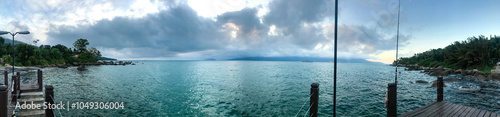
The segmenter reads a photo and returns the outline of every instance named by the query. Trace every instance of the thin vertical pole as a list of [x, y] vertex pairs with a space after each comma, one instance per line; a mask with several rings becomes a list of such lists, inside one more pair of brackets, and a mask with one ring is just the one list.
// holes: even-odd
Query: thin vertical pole
[[338, 27], [337, 29], [338, 21], [338, 0], [335, 0], [335, 28], [334, 37], [335, 35], [334, 40], [334, 85], [333, 83], [334, 87], [334, 94], [333, 99], [334, 97], [333, 109], [333, 113], [334, 117], [336, 116], [336, 90], [337, 74], [337, 34], [338, 30], [337, 32]]
[[15, 62], [15, 53], [14, 49], [15, 45], [14, 42], [14, 38], [15, 34], [11, 34], [12, 36], [12, 56], [13, 54], [12, 59], [13, 57], [12, 62], [12, 69], [13, 67], [12, 72], [12, 76], [14, 76], [14, 70], [15, 66], [14, 68]]
[[396, 61], [395, 65], [396, 64], [395, 77], [395, 81], [396, 85], [398, 80], [397, 79], [398, 70], [397, 72], [398, 64], [398, 51], [399, 35], [399, 25], [400, 21], [399, 23], [400, 17], [400, 0], [399, 0], [398, 7], [398, 19], [397, 32], [397, 36], [396, 51]]

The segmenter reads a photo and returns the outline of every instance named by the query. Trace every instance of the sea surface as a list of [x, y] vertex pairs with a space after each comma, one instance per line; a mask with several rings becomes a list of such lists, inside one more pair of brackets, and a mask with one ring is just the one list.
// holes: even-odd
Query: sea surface
[[[319, 116], [333, 116], [333, 80], [334, 64], [326, 62], [287, 62], [245, 61], [138, 61], [137, 65], [117, 66], [88, 66], [86, 71], [78, 71], [76, 67], [62, 68], [43, 68], [44, 84], [50, 84], [54, 86], [55, 103], [94, 102], [123, 102], [124, 109], [79, 109], [59, 110], [55, 111], [55, 115], [70, 116], [307, 116], [309, 108], [309, 98], [310, 84], [317, 81], [320, 85], [319, 104]], [[337, 95], [337, 116], [386, 116], [386, 111], [384, 105], [387, 83], [394, 82], [395, 74], [395, 67], [376, 63], [338, 63]], [[500, 113], [500, 85], [496, 82], [487, 83], [464, 80], [448, 84], [444, 89], [444, 100], [451, 102]], [[423, 84], [413, 83], [417, 80], [434, 81], [436, 77], [429, 76], [419, 71], [404, 71], [404, 68], [398, 68], [401, 73], [398, 77], [398, 114], [402, 114], [423, 106], [436, 100], [436, 88], [430, 87], [431, 83]], [[31, 71], [21, 76], [23, 83], [36, 82], [36, 71]], [[463, 86], [473, 87], [473, 89], [462, 89]]]

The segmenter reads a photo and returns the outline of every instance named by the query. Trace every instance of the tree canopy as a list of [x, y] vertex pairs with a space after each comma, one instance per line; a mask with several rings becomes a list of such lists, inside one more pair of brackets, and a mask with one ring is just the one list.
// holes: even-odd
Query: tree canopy
[[85, 46], [89, 45], [89, 43], [87, 39], [79, 39], [73, 43], [74, 48], [79, 52], [77, 53], [82, 53], [86, 52], [87, 47]]
[[[444, 48], [433, 49], [420, 53], [415, 54], [411, 57], [400, 57], [398, 64], [411, 65], [417, 65], [429, 67], [433, 67], [442, 66], [450, 68], [459, 69], [476, 69], [488, 72], [490, 70], [494, 67], [497, 62], [500, 62], [500, 36], [495, 36], [488, 38], [482, 35], [470, 37], [466, 40], [462, 41], [456, 41], [452, 43]], [[393, 64], [395, 64], [395, 60]]]
[[[19, 44], [15, 45], [15, 54], [16, 66], [27, 66], [40, 65], [61, 64], [77, 62], [96, 62], [98, 59], [98, 57], [101, 57], [100, 51], [95, 48], [91, 48], [87, 50], [87, 47], [90, 43], [85, 39], [79, 39], [74, 42], [75, 49], [69, 48], [63, 45], [59, 44], [54, 46], [46, 45], [41, 45], [38, 47], [24, 43]], [[1, 43], [5, 41], [1, 36], [0, 38], [0, 54], [4, 61], [4, 65], [5, 63], [11, 64], [12, 60], [12, 45]], [[78, 54], [78, 57], [74, 56]]]

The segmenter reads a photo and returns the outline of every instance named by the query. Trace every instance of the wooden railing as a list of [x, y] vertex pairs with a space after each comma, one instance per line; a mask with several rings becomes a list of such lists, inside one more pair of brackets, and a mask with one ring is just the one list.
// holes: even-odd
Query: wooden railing
[[[386, 102], [387, 116], [390, 117], [396, 117], [397, 115], [397, 84], [395, 83], [389, 83], [388, 86], [386, 98]], [[439, 102], [443, 101], [443, 90], [444, 84], [442, 75], [437, 78], [437, 101]]]
[[[17, 102], [19, 97], [20, 97], [21, 92], [20, 73], [21, 72], [16, 72], [16, 75], [12, 76], [12, 77], [9, 84], [8, 73], [9, 72], [5, 71], [4, 72], [4, 85], [0, 85], [0, 117], [9, 117], [12, 112], [9, 112], [13, 106], [12, 102], [13, 103]], [[45, 102], [49, 103], [54, 104], [54, 99], [53, 86], [51, 85], [46, 85], [45, 88], [46, 88], [45, 93]], [[38, 88], [30, 91], [43, 91], [43, 73], [41, 69], [37, 70], [37, 80], [38, 80], [36, 85]], [[46, 112], [46, 116], [49, 117], [53, 117], [54, 115], [53, 110], [47, 108]]]

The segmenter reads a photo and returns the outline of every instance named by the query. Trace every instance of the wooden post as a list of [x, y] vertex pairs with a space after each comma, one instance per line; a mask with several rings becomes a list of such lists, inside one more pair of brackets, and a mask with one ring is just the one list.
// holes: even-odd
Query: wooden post
[[12, 97], [12, 102], [17, 102], [17, 93], [21, 91], [17, 91], [20, 89], [17, 89], [17, 87], [19, 84], [17, 77], [18, 76], [12, 76], [12, 78], [14, 81], [13, 87], [14, 91], [13, 90], [12, 95], [11, 99]]
[[397, 115], [397, 84], [395, 83], [389, 83], [388, 86], [386, 101], [387, 116], [390, 117], [396, 117]]
[[310, 106], [309, 117], [317, 117], [318, 107], [319, 91], [319, 83], [315, 83], [317, 82], [311, 84], [310, 95]]
[[8, 107], [8, 90], [7, 85], [0, 85], [0, 117], [7, 117]]
[[14, 92], [16, 92], [20, 89], [17, 88], [19, 84], [19, 82], [18, 77], [14, 75], [15, 76], [12, 76], [13, 81], [14, 79], [14, 83], [13, 86], [14, 84], [13, 90], [14, 88]]
[[38, 75], [37, 73], [38, 80], [37, 78], [38, 82], [38, 86], [39, 86], [38, 90], [41, 91], [42, 91], [43, 87], [43, 74], [42, 70], [38, 69], [38, 73], [37, 71]]
[[439, 76], [437, 82], [437, 100], [438, 102], [443, 101], [443, 85], [444, 87], [443, 77], [441, 76]]
[[[53, 96], [54, 98], [53, 86], [51, 85], [45, 85], [45, 102], [47, 102], [49, 104], [54, 104], [54, 101]], [[54, 114], [53, 109], [51, 109], [47, 108], [46, 110], [45, 108], [45, 113], [46, 117], [54, 117]]]
[[6, 71], [4, 71], [4, 83], [7, 87], [8, 85], [8, 81], [9, 83], [8, 78], [8, 72]]
[[18, 84], [16, 88], [19, 90], [17, 91], [21, 91], [20, 86], [21, 86], [20, 79], [20, 72], [18, 72], [16, 73], [17, 79], [17, 84]]

